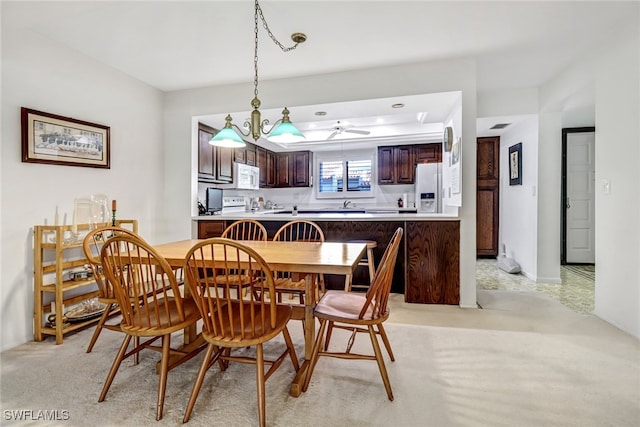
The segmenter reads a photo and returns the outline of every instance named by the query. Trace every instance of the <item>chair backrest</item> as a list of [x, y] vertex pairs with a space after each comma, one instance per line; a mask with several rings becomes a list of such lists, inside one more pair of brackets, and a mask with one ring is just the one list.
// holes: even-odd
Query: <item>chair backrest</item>
[[403, 234], [403, 230], [400, 226], [394, 233], [384, 253], [371, 284], [367, 292], [367, 297], [366, 302], [362, 308], [359, 317], [361, 319], [366, 318], [376, 318], [385, 315], [387, 311], [387, 307], [399, 246]]
[[275, 241], [296, 241], [319, 242], [323, 242], [325, 238], [322, 229], [314, 222], [306, 220], [295, 220], [287, 223], [280, 228], [276, 233], [273, 239]]
[[237, 221], [228, 226], [222, 233], [221, 237], [236, 240], [250, 240], [267, 241], [267, 232], [264, 226], [258, 221], [251, 219], [246, 219]]
[[[276, 304], [269, 301], [276, 301], [273, 273], [262, 257], [252, 249], [238, 241], [222, 238], [211, 238], [195, 244], [186, 256], [185, 265], [188, 286], [203, 319], [203, 333], [211, 340], [224, 341], [228, 345], [244, 346], [268, 333], [276, 324]], [[246, 282], [250, 287], [246, 297], [242, 297], [242, 293], [230, 292], [231, 285], [236, 271], [243, 271], [247, 276]], [[267, 294], [268, 298], [258, 296], [263, 292]]]
[[109, 238], [121, 235], [127, 235], [135, 237], [142, 240], [142, 238], [134, 232], [124, 228], [113, 226], [103, 226], [89, 231], [86, 235], [83, 241], [83, 248], [84, 254], [88, 261], [93, 273], [95, 281], [98, 286], [101, 298], [115, 299], [115, 294], [113, 288], [110, 284], [104, 277], [100, 256], [102, 246]]
[[117, 300], [121, 310], [122, 318], [121, 326], [124, 330], [135, 331], [140, 335], [156, 336], [158, 332], [179, 324], [185, 320], [182, 301], [182, 296], [173, 270], [166, 260], [152, 247], [144, 241], [130, 235], [119, 235], [108, 240], [103, 246], [101, 253], [101, 261], [105, 276], [114, 288]]

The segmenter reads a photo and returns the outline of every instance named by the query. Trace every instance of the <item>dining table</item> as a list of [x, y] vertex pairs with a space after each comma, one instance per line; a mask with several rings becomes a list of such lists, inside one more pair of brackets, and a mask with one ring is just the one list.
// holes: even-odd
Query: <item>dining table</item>
[[[303, 274], [305, 278], [304, 319], [304, 330], [305, 354], [299, 370], [293, 380], [290, 389], [291, 396], [298, 397], [302, 392], [302, 386], [310, 364], [315, 334], [314, 310], [316, 299], [316, 282], [313, 277], [320, 274], [351, 275], [366, 252], [366, 244], [361, 242], [313, 242], [291, 241], [242, 241], [243, 244], [255, 250], [273, 271], [297, 273]], [[175, 269], [183, 268], [185, 264], [185, 258], [190, 249], [196, 244], [202, 241], [192, 239], [154, 245], [154, 249]], [[194, 330], [185, 333], [185, 344], [196, 343], [196, 335]]]

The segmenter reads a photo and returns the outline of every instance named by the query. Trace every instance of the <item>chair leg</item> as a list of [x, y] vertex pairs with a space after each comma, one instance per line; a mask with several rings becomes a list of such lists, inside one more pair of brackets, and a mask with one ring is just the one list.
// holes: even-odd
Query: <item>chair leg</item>
[[378, 324], [378, 331], [382, 339], [388, 354], [389, 354], [391, 361], [395, 361], [395, 358], [391, 348], [391, 346], [385, 331], [382, 324]]
[[95, 329], [87, 349], [85, 353], [90, 353], [96, 342], [112, 310], [114, 305], [113, 303], [109, 303], [106, 307], [103, 314], [100, 319]]
[[170, 335], [166, 335], [162, 337], [162, 356], [160, 366], [160, 375], [158, 391], [157, 410], [156, 420], [158, 421], [162, 419], [163, 413], [163, 409], [166, 387], [168, 372], [170, 349]]
[[311, 378], [312, 374], [314, 370], [319, 357], [320, 348], [322, 347], [323, 343], [323, 337], [326, 330], [327, 324], [327, 320], [320, 320], [320, 328], [313, 346], [311, 359], [310, 363], [302, 388], [303, 392], [307, 391]]
[[256, 345], [256, 370], [257, 392], [258, 413], [259, 417], [259, 425], [262, 427], [266, 426], [266, 422], [265, 385], [264, 362], [264, 357], [262, 344], [260, 343]]
[[324, 351], [327, 351], [329, 346], [329, 345], [334, 324], [334, 322], [333, 321], [329, 321], [327, 330], [326, 337], [324, 345]]
[[187, 423], [189, 420], [203, 382], [206, 372], [207, 372], [212, 354], [216, 347], [213, 344], [209, 343], [207, 348], [206, 353], [202, 362], [195, 381], [188, 403], [183, 420], [183, 423]]
[[123, 359], [132, 336], [127, 334], [126, 334], [109, 372], [98, 401], [98, 402], [102, 402], [105, 398], [108, 391]]
[[370, 337], [381, 376], [384, 383], [387, 394], [389, 400], [393, 401], [394, 400], [392, 391], [389, 379], [384, 362], [380, 347], [376, 336], [376, 332], [373, 325], [369, 325], [368, 328]]
[[297, 371], [298, 373], [299, 367], [297, 357], [293, 343], [287, 327], [285, 326], [283, 330], [283, 334], [285, 342], [289, 350], [289, 354], [293, 365], [296, 373]]

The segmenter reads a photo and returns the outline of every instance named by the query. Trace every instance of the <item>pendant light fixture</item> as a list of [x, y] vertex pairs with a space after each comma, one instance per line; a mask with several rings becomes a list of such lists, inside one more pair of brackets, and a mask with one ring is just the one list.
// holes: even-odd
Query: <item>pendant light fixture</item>
[[245, 147], [245, 142], [238, 133], [246, 137], [250, 136], [256, 141], [264, 134], [269, 141], [281, 143], [299, 142], [305, 140], [304, 136], [291, 122], [289, 118], [289, 110], [285, 107], [282, 112], [283, 117], [279, 119], [269, 130], [265, 129], [269, 123], [269, 119], [261, 120], [260, 110], [261, 102], [258, 98], [258, 23], [260, 19], [265, 29], [273, 41], [285, 52], [293, 50], [301, 43], [306, 42], [306, 35], [302, 33], [293, 33], [291, 38], [295, 44], [290, 47], [286, 47], [279, 42], [271, 32], [263, 15], [259, 2], [255, 0], [254, 15], [254, 97], [251, 103], [253, 109], [250, 120], [245, 121], [244, 128], [248, 131], [245, 133], [236, 125], [232, 123], [232, 117], [228, 114], [225, 119], [225, 126], [208, 142], [212, 145], [226, 147]]

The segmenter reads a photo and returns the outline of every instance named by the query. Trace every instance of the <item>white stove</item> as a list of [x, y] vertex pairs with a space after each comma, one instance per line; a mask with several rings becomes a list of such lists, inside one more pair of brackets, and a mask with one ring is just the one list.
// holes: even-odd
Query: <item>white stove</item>
[[223, 197], [223, 207], [222, 214], [229, 213], [245, 212], [246, 208], [245, 198], [241, 196], [235, 196], [233, 197]]

